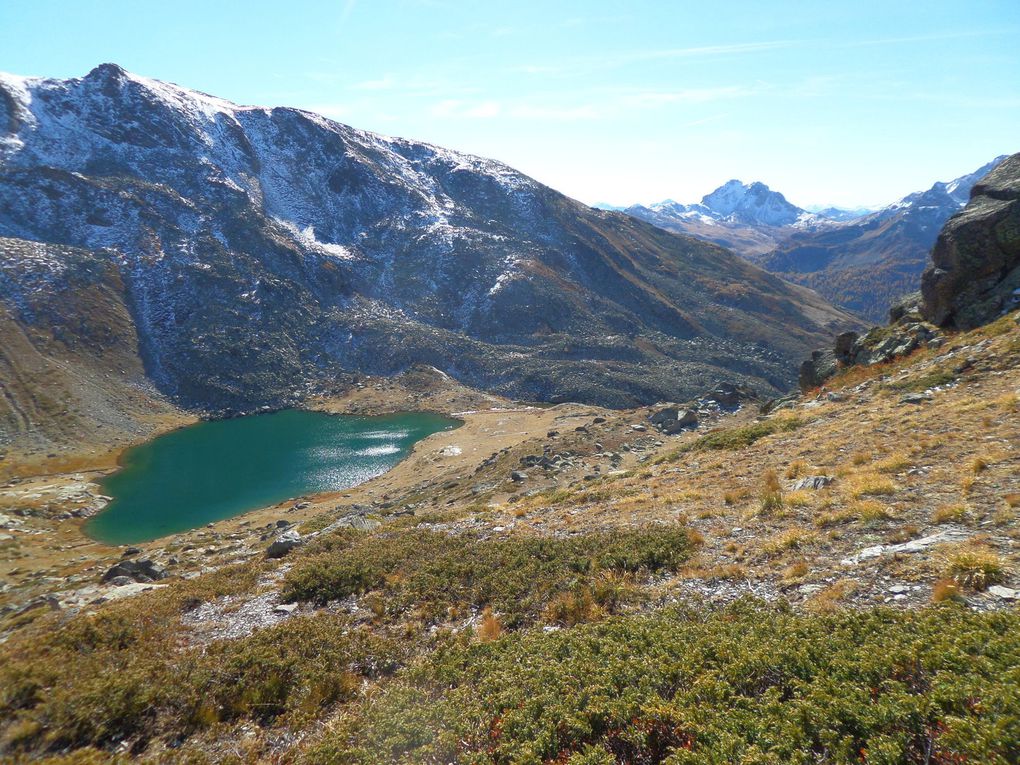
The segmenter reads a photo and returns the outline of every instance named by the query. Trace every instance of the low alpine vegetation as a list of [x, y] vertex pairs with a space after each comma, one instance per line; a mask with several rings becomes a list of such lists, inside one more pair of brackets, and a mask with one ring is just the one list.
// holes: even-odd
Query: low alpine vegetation
[[[563, 539], [533, 537], [480, 541], [468, 535], [452, 535], [424, 530], [372, 535], [345, 532], [323, 541], [320, 550], [306, 557], [286, 576], [283, 597], [287, 600], [310, 601], [319, 604], [376, 591], [382, 595], [387, 616], [401, 616], [413, 609], [425, 621], [438, 622], [450, 611], [490, 608], [509, 629], [537, 620], [553, 600], [569, 595], [576, 599], [597, 591], [607, 575], [645, 575], [661, 571], [675, 572], [689, 557], [696, 540], [684, 527], [673, 525], [587, 534]], [[596, 599], [611, 609], [617, 600]]]
[[600, 765], [625, 762], [674, 764], [831, 762], [938, 763], [967, 762], [1006, 765], [1020, 759], [1020, 732], [1005, 721], [1020, 719], [1020, 699], [1015, 686], [1015, 669], [1020, 663], [1020, 614], [976, 614], [949, 605], [914, 613], [878, 610], [805, 616], [742, 602], [720, 613], [675, 610], [642, 617], [617, 618], [554, 633], [518, 632], [492, 642], [456, 645], [403, 672], [376, 697], [352, 709], [307, 756], [310, 763], [562, 763]]

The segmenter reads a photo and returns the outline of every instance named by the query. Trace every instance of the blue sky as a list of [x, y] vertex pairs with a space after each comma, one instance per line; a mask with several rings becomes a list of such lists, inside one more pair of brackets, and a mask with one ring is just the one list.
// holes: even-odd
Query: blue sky
[[99, 63], [111, 60], [133, 71], [245, 103], [305, 107], [361, 128], [414, 138], [497, 158], [584, 202], [694, 201], [729, 178], [764, 181], [798, 204], [879, 204], [973, 170], [998, 154], [1020, 151], [1020, 0], [884, 0], [880, 2], [675, 2], [380, 0], [246, 0], [0, 0], [0, 71], [61, 77], [80, 76]]

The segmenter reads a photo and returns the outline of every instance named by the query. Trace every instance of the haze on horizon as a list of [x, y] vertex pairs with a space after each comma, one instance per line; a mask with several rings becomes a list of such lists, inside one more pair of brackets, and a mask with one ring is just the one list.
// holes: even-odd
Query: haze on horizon
[[360, 128], [412, 138], [495, 158], [587, 203], [626, 204], [664, 200], [694, 201], [730, 178], [763, 181], [798, 205], [876, 206], [971, 171], [998, 155], [1020, 150], [1020, 5], [1013, 0], [895, 4], [871, 1], [847, 4], [733, 2], [719, 8], [691, 2], [522, 1], [504, 5], [438, 0], [294, 0], [286, 5], [259, 0], [241, 6], [185, 0], [167, 4], [88, 0], [72, 5], [52, 0], [6, 0], [0, 8], [0, 71], [52, 77], [79, 77], [101, 62], [113, 61], [131, 71], [247, 104], [302, 107]]

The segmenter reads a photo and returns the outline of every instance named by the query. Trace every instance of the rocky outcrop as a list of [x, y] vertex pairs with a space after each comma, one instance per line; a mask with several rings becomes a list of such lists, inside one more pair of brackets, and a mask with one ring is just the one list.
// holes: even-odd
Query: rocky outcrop
[[871, 365], [886, 362], [898, 357], [905, 356], [922, 347], [938, 347], [943, 341], [942, 334], [938, 328], [924, 320], [920, 312], [919, 295], [895, 305], [890, 312], [890, 322], [887, 326], [874, 327], [862, 336], [852, 331], [838, 335], [832, 350], [816, 350], [800, 367], [799, 385], [805, 391], [820, 387], [841, 368], [857, 365]]
[[923, 314], [927, 320], [940, 326], [958, 329], [969, 329], [983, 324], [1020, 305], [1020, 154], [1015, 154], [1004, 161], [973, 188], [970, 201], [961, 213], [949, 220], [941, 232], [932, 253], [932, 262], [922, 276]]

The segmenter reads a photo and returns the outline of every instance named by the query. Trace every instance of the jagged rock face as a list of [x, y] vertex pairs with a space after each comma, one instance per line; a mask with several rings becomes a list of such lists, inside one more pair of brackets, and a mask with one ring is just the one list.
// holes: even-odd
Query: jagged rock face
[[[591, 210], [498, 163], [425, 144], [370, 134], [300, 110], [245, 107], [103, 65], [78, 80], [43, 80], [0, 75], [0, 236], [84, 248], [97, 263], [114, 270], [133, 319], [146, 372], [159, 388], [187, 406], [235, 410], [288, 403], [343, 378], [348, 371], [390, 375], [418, 363], [430, 364], [471, 385], [519, 397], [549, 400], [570, 399], [618, 406], [690, 396], [729, 376], [767, 392], [792, 385], [795, 360], [851, 320], [805, 289], [787, 285], [717, 247], [666, 233], [620, 214]], [[14, 307], [9, 286], [0, 295], [24, 324], [35, 320]]]
[[970, 201], [961, 213], [950, 219], [940, 234], [932, 253], [932, 262], [922, 276], [923, 313], [926, 319], [941, 326], [963, 329], [970, 329], [992, 320], [1020, 303], [1020, 154], [1013, 154], [973, 187]]

